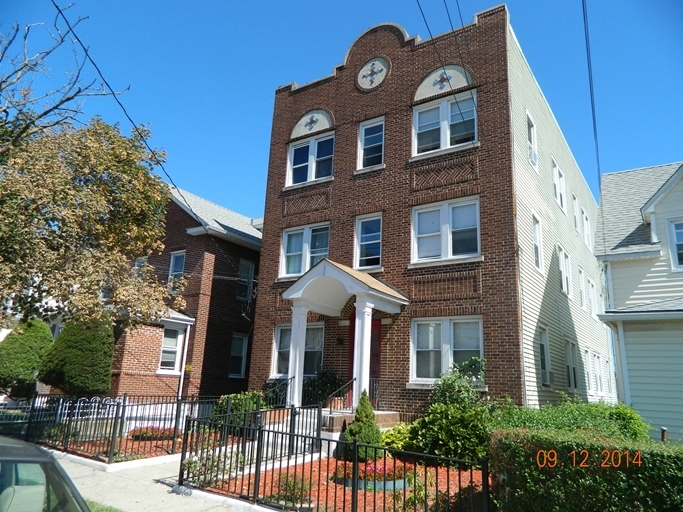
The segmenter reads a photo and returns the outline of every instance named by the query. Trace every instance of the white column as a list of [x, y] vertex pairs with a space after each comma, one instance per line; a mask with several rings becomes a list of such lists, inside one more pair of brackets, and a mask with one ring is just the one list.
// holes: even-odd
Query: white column
[[303, 383], [303, 378], [305, 347], [305, 340], [306, 336], [308, 307], [295, 300], [292, 309], [292, 316], [291, 339], [288, 378], [294, 378], [290, 381], [288, 393], [288, 403], [297, 407], [301, 406]]
[[370, 360], [372, 313], [373, 306], [364, 294], [357, 294], [355, 306], [356, 308], [354, 342], [354, 376], [356, 380], [353, 386], [353, 407], [356, 408], [359, 402], [362, 390], [370, 391]]

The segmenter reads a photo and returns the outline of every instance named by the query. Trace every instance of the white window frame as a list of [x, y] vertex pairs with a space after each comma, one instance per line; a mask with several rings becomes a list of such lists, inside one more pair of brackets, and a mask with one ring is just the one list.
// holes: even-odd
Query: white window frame
[[[253, 289], [253, 283], [255, 266], [254, 262], [240, 257], [238, 269], [238, 277], [236, 289], [236, 300], [247, 302], [251, 301]], [[244, 289], [245, 293], [241, 293]]]
[[532, 245], [533, 251], [534, 265], [542, 274], [544, 271], [543, 244], [542, 227], [541, 220], [532, 212]]
[[547, 387], [552, 386], [553, 380], [551, 359], [550, 356], [549, 338], [548, 328], [544, 325], [539, 325], [537, 328], [537, 342], [539, 349], [539, 367], [542, 386]]
[[[441, 376], [450, 369], [454, 360], [453, 353], [456, 350], [452, 342], [454, 334], [453, 325], [459, 323], [478, 323], [479, 345], [479, 353], [478, 357], [484, 358], [483, 345], [483, 318], [480, 316], [458, 316], [456, 317], [435, 317], [413, 318], [411, 321], [411, 348], [410, 371], [410, 383], [433, 385], [440, 377], [431, 378], [423, 377], [417, 377], [417, 355], [418, 325], [423, 324], [434, 324], [439, 326], [441, 334], [441, 346], [440, 350]], [[467, 351], [473, 351], [470, 349], [465, 349]]]
[[601, 356], [597, 353], [593, 353], [593, 363], [592, 368], [595, 379], [596, 389], [595, 387], [596, 393], [600, 395], [604, 393], [603, 376]]
[[593, 395], [593, 384], [592, 355], [590, 350], [584, 349], [583, 353], [584, 371], [586, 383], [587, 391], [589, 395]]
[[[683, 225], [683, 217], [677, 217], [675, 218], [667, 218], [666, 221], [668, 230], [669, 246], [670, 259], [671, 263], [671, 268], [673, 272], [683, 272], [683, 261], [678, 260], [677, 244], [676, 233], [677, 235], [676, 225], [679, 224]], [[683, 243], [683, 237], [680, 241]], [[681, 232], [681, 238], [683, 235]]]
[[572, 287], [571, 264], [571, 258], [569, 254], [562, 246], [558, 245], [558, 263], [561, 281], [561, 291], [570, 298], [572, 297]]
[[592, 231], [589, 217], [585, 210], [581, 207], [581, 213], [583, 232], [583, 237], [585, 245], [592, 251]]
[[[281, 245], [280, 270], [280, 277], [286, 277], [302, 275], [312, 267], [311, 262], [311, 236], [313, 231], [318, 229], [327, 227], [328, 231], [328, 247], [324, 257], [326, 258], [329, 254], [329, 249], [330, 223], [320, 223], [316, 224], [296, 227], [283, 230]], [[288, 237], [301, 232], [302, 236], [301, 268], [299, 272], [287, 273], [287, 245]]]
[[[179, 327], [171, 326], [164, 326], [162, 333], [161, 346], [157, 374], [175, 375], [179, 375], [182, 356], [182, 351], [185, 338], [186, 330]], [[173, 368], [162, 368], [161, 364], [162, 362], [164, 351], [174, 353], [175, 355]], [[166, 337], [166, 331], [175, 331], [177, 334], [175, 347], [171, 347], [164, 345]]]
[[579, 210], [578, 200], [574, 192], [572, 192], [572, 205], [573, 211], [574, 227], [576, 231], [580, 233], [580, 229]]
[[[412, 242], [411, 263], [434, 262], [451, 262], [456, 263], [461, 260], [481, 256], [481, 240], [480, 203], [479, 196], [472, 196], [444, 202], [422, 205], [412, 208]], [[468, 253], [452, 255], [452, 248], [452, 208], [474, 205], [476, 210], [477, 251]], [[438, 210], [441, 224], [439, 231], [425, 234], [418, 233], [418, 222], [419, 214]], [[418, 241], [420, 237], [436, 237], [438, 234], [440, 242], [440, 255], [436, 257], [418, 257]]]
[[567, 209], [566, 199], [565, 176], [554, 158], [552, 160], [553, 184], [553, 193], [556, 201], [565, 214]]
[[[380, 117], [360, 123], [359, 128], [359, 135], [358, 156], [357, 169], [368, 169], [383, 165], [384, 164], [385, 140], [385, 121], [384, 117]], [[380, 161], [369, 165], [364, 165], [365, 159], [365, 153], [366, 149], [379, 147], [377, 146], [381, 146]], [[370, 144], [366, 146], [366, 130], [367, 130], [381, 125], [381, 142]]]
[[[184, 270], [186, 259], [186, 250], [176, 251], [170, 254], [168, 283], [171, 284], [176, 279], [182, 278], [184, 274]], [[182, 269], [174, 271], [175, 261], [181, 254], [183, 258], [183, 262]]]
[[588, 281], [588, 293], [590, 304], [590, 313], [592, 317], [597, 319], [598, 309], [597, 292], [595, 283], [589, 276]]
[[[291, 324], [277, 324], [275, 328], [273, 343], [273, 355], [271, 369], [271, 378], [287, 378], [289, 372], [278, 372], [278, 351], [281, 334], [283, 330], [289, 329], [291, 334]], [[319, 351], [304, 350], [306, 352], [320, 352], [320, 366], [317, 371], [322, 369], [324, 354], [324, 340], [325, 338], [324, 323], [320, 322], [316, 323], [307, 323], [307, 331], [315, 329], [322, 329], [322, 337], [323, 341]], [[304, 376], [314, 376], [316, 373], [308, 374], [304, 373]], [[289, 369], [289, 359], [287, 359], [287, 369]], [[288, 354], [291, 349], [291, 345], [290, 348], [287, 352]], [[291, 342], [291, 335], [290, 337], [290, 344]]]
[[[413, 121], [412, 156], [425, 155], [439, 151], [446, 150], [451, 148], [468, 147], [478, 142], [478, 130], [477, 97], [476, 90], [470, 90], [462, 93], [425, 104], [418, 106], [413, 109]], [[474, 114], [472, 118], [474, 122], [474, 137], [472, 141], [468, 141], [450, 146], [450, 127], [451, 105], [468, 100], [472, 100], [474, 107]], [[424, 151], [418, 152], [419, 114], [436, 108], [439, 108], [439, 147]], [[462, 118], [464, 122], [469, 121], [470, 117], [466, 119]], [[463, 113], [458, 110], [458, 114]]]
[[538, 159], [537, 136], [536, 124], [531, 115], [527, 110], [526, 114], [527, 134], [527, 157], [533, 168], [538, 172]]
[[581, 308], [585, 310], [587, 301], [585, 283], [585, 272], [580, 266], [578, 270], [579, 288], [579, 304]]
[[[245, 378], [246, 374], [246, 365], [248, 345], [248, 334], [233, 333], [231, 341], [230, 352], [230, 357], [228, 363], [228, 378]], [[241, 357], [240, 373], [230, 373], [231, 364], [233, 357], [237, 357]], [[241, 349], [241, 354], [235, 354], [235, 348], [239, 346]]]
[[[335, 133], [327, 133], [299, 141], [294, 142], [289, 145], [286, 186], [303, 185], [303, 184], [332, 178], [334, 174], [334, 157]], [[332, 153], [331, 157], [332, 161], [330, 173], [328, 176], [317, 177], [318, 165], [318, 146], [320, 143], [332, 139]], [[305, 146], [309, 146], [309, 151], [307, 163], [307, 179], [294, 184], [294, 158], [295, 150]]]
[[[355, 241], [354, 268], [361, 269], [381, 268], [382, 264], [382, 216], [381, 213], [360, 216], [356, 218]], [[374, 244], [375, 243], [379, 243], [379, 263], [375, 265], [361, 265], [361, 250], [364, 245]], [[374, 220], [379, 220], [380, 224], [379, 236], [379, 240], [364, 241], [361, 237], [363, 223]]]
[[567, 340], [566, 345], [566, 354], [567, 388], [570, 392], [574, 392], [578, 391], [578, 358], [577, 354], [578, 348], [575, 342]]

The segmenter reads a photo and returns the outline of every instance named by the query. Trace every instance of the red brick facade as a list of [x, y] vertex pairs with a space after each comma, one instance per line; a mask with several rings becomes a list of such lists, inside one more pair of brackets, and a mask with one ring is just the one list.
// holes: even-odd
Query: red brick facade
[[[183, 293], [187, 306], [182, 313], [196, 319], [190, 330], [183, 394], [210, 396], [242, 391], [247, 389], [248, 363], [245, 378], [228, 378], [232, 334], [251, 334], [254, 306], [237, 299], [237, 276], [241, 257], [254, 263], [257, 276], [259, 255], [257, 251], [214, 236], [188, 234], [186, 229], [196, 227], [200, 224], [171, 200], [167, 206], [165, 248], [162, 254], [150, 256], [148, 261], [157, 271], [160, 281], [168, 278], [171, 252], [185, 251], [184, 271], [186, 286]], [[163, 395], [174, 395], [178, 393], [179, 375], [163, 375], [158, 372], [164, 328], [160, 325], [140, 327], [123, 333], [117, 340], [113, 371], [112, 394]], [[248, 343], [247, 361], [252, 349]]]
[[[396, 410], [413, 410], [424, 402], [429, 390], [406, 388], [410, 376], [411, 318], [477, 315], [483, 319], [483, 350], [487, 363], [486, 383], [492, 396], [510, 395], [516, 402], [523, 402], [523, 387], [517, 257], [507, 65], [507, 11], [502, 6], [480, 14], [475, 24], [428, 41], [405, 40], [403, 32], [394, 25], [381, 25], [366, 32], [351, 46], [344, 64], [336, 68], [334, 75], [299, 88], [288, 86], [276, 90], [268, 177], [259, 292], [249, 387], [260, 389], [271, 373], [275, 325], [291, 323], [291, 305], [280, 296], [294, 281], [278, 279], [283, 228], [330, 222], [329, 259], [353, 268], [355, 218], [360, 215], [374, 213], [382, 214], [382, 270], [371, 274], [406, 294], [411, 302], [397, 315], [382, 314], [381, 377], [389, 382], [390, 400], [384, 405]], [[451, 63], [469, 71], [477, 94], [478, 144], [471, 148], [411, 161], [413, 111], [416, 89], [431, 72]], [[481, 261], [411, 268], [411, 213], [414, 206], [476, 195], [480, 197], [480, 227]], [[331, 115], [335, 139], [333, 180], [285, 189], [290, 136], [296, 123], [308, 112], [322, 109]], [[349, 360], [349, 329], [347, 321], [354, 310], [352, 297], [340, 319], [309, 314], [309, 322], [325, 322], [323, 368], [347, 376]], [[385, 168], [357, 174], [359, 123], [381, 116], [385, 116]], [[380, 86], [368, 91], [358, 87], [357, 77], [362, 65], [380, 56], [392, 66]]]

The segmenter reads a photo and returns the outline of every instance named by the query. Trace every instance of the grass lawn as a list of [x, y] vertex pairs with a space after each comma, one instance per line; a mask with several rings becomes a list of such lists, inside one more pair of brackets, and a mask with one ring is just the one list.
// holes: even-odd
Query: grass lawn
[[91, 511], [92, 512], [122, 512], [121, 510], [94, 502], [86, 499], [86, 502]]

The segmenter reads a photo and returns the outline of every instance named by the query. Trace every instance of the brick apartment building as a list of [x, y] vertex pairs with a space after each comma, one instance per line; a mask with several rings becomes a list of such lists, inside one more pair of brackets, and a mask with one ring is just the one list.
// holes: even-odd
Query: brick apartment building
[[249, 348], [254, 316], [253, 284], [258, 272], [259, 251], [261, 244], [260, 222], [236, 213], [186, 191], [174, 188], [167, 208], [165, 246], [163, 254], [149, 256], [149, 263], [157, 270], [159, 279], [171, 281], [182, 276], [187, 281], [183, 293], [187, 306], [182, 313], [173, 311], [157, 325], [147, 325], [126, 331], [118, 337], [115, 350], [111, 393], [155, 396], [184, 395], [217, 395], [242, 391], [247, 389]]
[[353, 404], [357, 403], [361, 389], [368, 389], [384, 410], [412, 411], [424, 403], [435, 380], [453, 364], [477, 355], [487, 359], [486, 387], [492, 397], [509, 396], [516, 402], [534, 405], [558, 400], [560, 391], [577, 394], [589, 400], [616, 400], [608, 332], [594, 314], [600, 310], [600, 268], [591, 251], [597, 205], [529, 68], [511, 28], [505, 5], [478, 14], [472, 24], [423, 42], [395, 24], [383, 24], [367, 30], [350, 47], [343, 62], [328, 76], [302, 86], [293, 83], [276, 90], [266, 199], [259, 293], [248, 387], [259, 389], [270, 379], [289, 379], [289, 402], [296, 404], [301, 400], [302, 378], [325, 369], [353, 382]]

